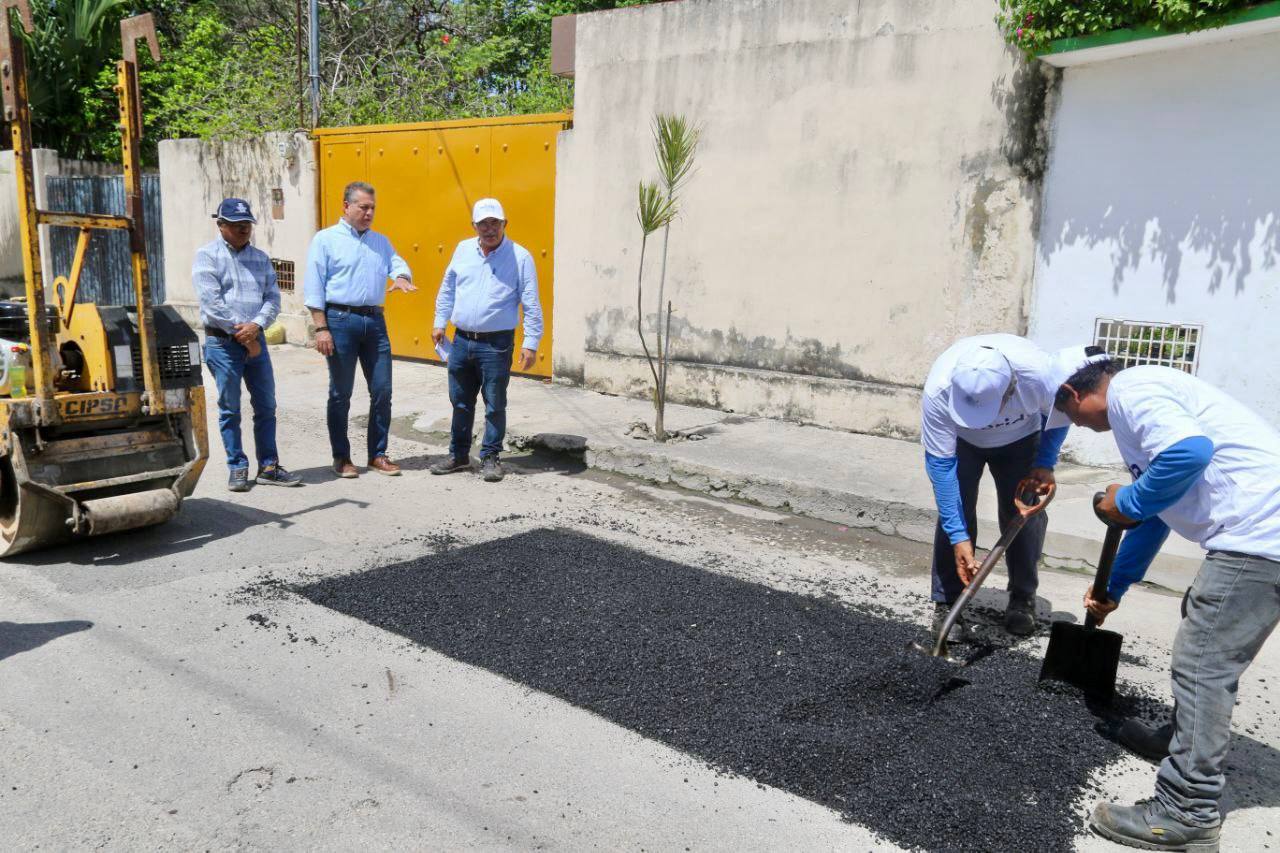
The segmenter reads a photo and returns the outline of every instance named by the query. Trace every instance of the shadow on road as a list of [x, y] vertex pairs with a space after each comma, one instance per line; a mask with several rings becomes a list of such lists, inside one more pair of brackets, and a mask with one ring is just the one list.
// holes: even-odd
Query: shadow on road
[[60, 637], [92, 628], [93, 622], [79, 620], [42, 623], [20, 623], [0, 621], [0, 660], [25, 652], [30, 651]]

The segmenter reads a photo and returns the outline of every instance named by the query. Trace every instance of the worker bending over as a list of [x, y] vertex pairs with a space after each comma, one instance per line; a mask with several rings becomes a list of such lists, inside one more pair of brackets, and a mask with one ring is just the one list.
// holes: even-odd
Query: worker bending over
[[1115, 562], [1105, 601], [1086, 593], [1085, 606], [1101, 622], [1119, 606], [1128, 587], [1142, 578], [1171, 528], [1209, 551], [1184, 601], [1184, 615], [1174, 642], [1171, 664], [1175, 722], [1168, 756], [1160, 764], [1154, 797], [1131, 806], [1099, 803], [1089, 821], [1094, 831], [1116, 842], [1146, 849], [1217, 851], [1222, 818], [1219, 803], [1224, 785], [1224, 767], [1239, 679], [1280, 620], [1280, 433], [1245, 406], [1197, 378], [1165, 366], [1138, 366], [1119, 372], [1115, 361], [1089, 364], [1066, 380], [1054, 404], [1075, 423], [1100, 432], [1111, 430], [1134, 483], [1109, 486], [1099, 510], [1115, 522], [1142, 522], [1125, 536]]
[[[1068, 350], [1056, 358], [1024, 338], [1008, 334], [991, 334], [962, 339], [940, 354], [928, 375], [923, 392], [922, 433], [927, 472], [932, 482], [938, 513], [932, 568], [933, 630], [937, 634], [951, 607], [979, 568], [973, 544], [977, 533], [976, 510], [979, 484], [984, 468], [990, 467], [996, 487], [1001, 528], [1016, 516], [1015, 498], [1019, 483], [1029, 477], [1042, 491], [1055, 482], [1053, 470], [1070, 422], [1053, 410], [1054, 395], [1062, 380], [1087, 358], [1083, 348]], [[1031, 519], [1006, 551], [1009, 578], [1005, 630], [1024, 637], [1036, 631], [1035, 594], [1047, 519], [1042, 512]], [[956, 643], [968, 639], [968, 625], [957, 619], [947, 640]]]

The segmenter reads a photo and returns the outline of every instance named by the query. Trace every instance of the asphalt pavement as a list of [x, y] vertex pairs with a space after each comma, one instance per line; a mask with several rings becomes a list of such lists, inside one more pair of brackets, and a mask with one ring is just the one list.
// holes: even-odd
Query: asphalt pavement
[[[595, 470], [573, 456], [547, 450], [510, 454], [506, 481], [489, 485], [466, 473], [433, 478], [425, 468], [445, 451], [439, 430], [421, 429], [448, 415], [442, 370], [429, 365], [396, 362], [392, 457], [406, 467], [402, 477], [331, 478], [324, 418], [326, 371], [313, 351], [276, 347], [282, 462], [304, 475], [304, 487], [228, 494], [217, 431], [211, 428], [213, 461], [179, 518], [166, 525], [19, 557], [0, 568], [0, 833], [5, 849], [210, 850], [820, 850], [1118, 848], [1070, 829], [1100, 797], [1129, 801], [1149, 794], [1155, 768], [1102, 742], [1070, 695], [1039, 696], [1030, 682], [1045, 636], [1012, 645], [996, 625], [1004, 576], [994, 575], [978, 600], [991, 653], [971, 666], [971, 677], [924, 710], [876, 705], [874, 733], [857, 724], [870, 710], [846, 700], [870, 688], [840, 661], [868, 656], [865, 635], [896, 640], [925, 630], [927, 549], [901, 537]], [[1273, 640], [1241, 683], [1229, 773], [1223, 850], [1280, 850], [1280, 723], [1273, 697], [1280, 670], [1280, 647]], [[1178, 597], [1160, 589], [1134, 589], [1107, 625], [1126, 636], [1121, 689], [1147, 717], [1168, 711], [1167, 661], [1178, 613]], [[996, 780], [971, 761], [967, 793], [988, 803], [971, 821], [937, 818], [937, 802], [888, 800], [881, 814], [872, 783], [902, 791], [931, 764], [997, 751], [1002, 741], [1019, 743]], [[1076, 572], [1045, 571], [1038, 604], [1042, 616], [1077, 614], [1085, 581]], [[1052, 844], [1031, 837], [1015, 848], [1002, 814], [1033, 820], [1041, 797], [1055, 818]], [[992, 698], [1012, 692], [1031, 704], [1034, 726], [991, 709]], [[710, 636], [673, 625], [701, 609], [712, 613]], [[517, 379], [512, 406], [558, 389]], [[956, 797], [963, 783], [944, 773], [934, 798]], [[1027, 798], [1006, 803], [1029, 756]], [[872, 766], [859, 784], [859, 763], [834, 759], [845, 752]], [[353, 446], [363, 445], [363, 420], [353, 417]], [[896, 732], [881, 754], [871, 735]], [[1052, 733], [1053, 750], [1025, 752]], [[347, 589], [349, 606], [325, 595]], [[353, 413], [368, 406], [358, 390]]]

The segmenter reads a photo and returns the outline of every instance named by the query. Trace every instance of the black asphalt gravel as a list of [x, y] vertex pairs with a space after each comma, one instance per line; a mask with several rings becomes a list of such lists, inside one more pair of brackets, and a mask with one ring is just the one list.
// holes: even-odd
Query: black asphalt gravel
[[963, 669], [963, 679], [933, 699], [938, 663], [905, 649], [924, 632], [917, 626], [681, 564], [562, 529], [536, 531], [296, 588], [309, 599], [572, 703], [730, 772], [818, 801], [901, 846], [932, 850], [1069, 850], [1082, 827], [1076, 804], [1090, 792], [1090, 774], [1123, 752], [1094, 732], [1095, 719], [1072, 690], [1037, 688], [1040, 661], [1014, 650], [998, 649]]

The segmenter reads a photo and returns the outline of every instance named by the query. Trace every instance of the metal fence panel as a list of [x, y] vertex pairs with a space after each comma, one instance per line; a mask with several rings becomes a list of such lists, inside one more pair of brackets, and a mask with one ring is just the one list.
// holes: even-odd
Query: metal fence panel
[[[127, 232], [95, 230], [87, 252], [76, 301], [109, 305], [134, 306], [131, 264]], [[47, 180], [49, 210], [63, 212], [125, 214], [124, 180], [119, 176], [49, 176]], [[159, 175], [143, 175], [142, 182], [148, 268], [154, 304], [161, 304], [165, 298], [163, 246], [160, 195]], [[48, 285], [57, 276], [69, 275], [78, 236], [78, 229], [65, 227], [50, 227], [51, 270], [46, 272]]]

